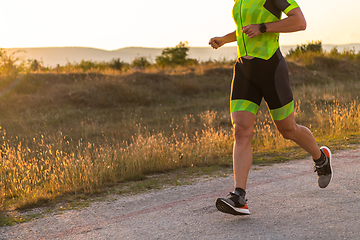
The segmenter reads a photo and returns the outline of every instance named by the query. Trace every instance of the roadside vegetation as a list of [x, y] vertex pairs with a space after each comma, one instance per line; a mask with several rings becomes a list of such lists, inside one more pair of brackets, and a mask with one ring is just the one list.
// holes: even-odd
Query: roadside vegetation
[[[153, 64], [142, 56], [129, 64], [117, 59], [101, 63], [86, 61], [49, 68], [42, 67], [42, 63], [36, 60], [19, 63], [12, 53], [0, 52], [0, 211], [7, 216], [13, 211], [42, 205], [64, 196], [102, 192], [105, 188], [137, 180], [142, 180], [155, 173], [166, 173], [175, 169], [217, 166], [230, 167], [233, 137], [232, 127], [229, 112], [229, 92], [234, 61], [216, 61], [200, 62], [187, 58], [188, 49], [186, 43], [180, 43], [177, 47], [165, 49]], [[360, 143], [360, 54], [351, 49], [340, 52], [335, 48], [330, 52], [323, 52], [320, 41], [307, 43], [291, 50], [287, 56], [288, 65], [296, 104], [296, 114], [297, 122], [310, 128], [320, 144], [328, 144], [333, 150], [342, 149]], [[282, 138], [275, 128], [264, 102], [260, 107], [253, 136], [254, 164], [268, 164], [307, 157], [306, 153], [291, 142]]]

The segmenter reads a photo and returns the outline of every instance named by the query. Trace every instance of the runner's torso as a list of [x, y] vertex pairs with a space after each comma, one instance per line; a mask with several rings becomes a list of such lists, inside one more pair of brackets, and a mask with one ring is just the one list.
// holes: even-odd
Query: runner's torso
[[233, 17], [237, 27], [236, 31], [238, 50], [237, 54], [239, 58], [245, 56], [255, 57], [267, 60], [274, 54], [279, 47], [279, 33], [268, 33], [270, 32], [263, 33], [253, 38], [250, 38], [243, 33], [241, 27], [253, 24], [257, 24], [278, 21], [281, 19], [282, 11], [286, 14], [291, 10], [298, 7], [298, 5], [295, 0], [235, 0], [233, 11]]

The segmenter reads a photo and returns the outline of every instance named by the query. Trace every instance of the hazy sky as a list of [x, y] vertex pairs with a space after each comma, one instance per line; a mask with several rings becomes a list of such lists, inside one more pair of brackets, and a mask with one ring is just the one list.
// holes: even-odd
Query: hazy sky
[[[234, 0], [184, 0], [180, 1], [166, 0], [103, 0], [99, 1], [91, 0], [64, 0], [60, 1], [46, 0], [0, 0], [0, 47], [6, 48], [15, 47], [82, 46], [111, 50], [131, 46], [156, 47], [173, 47], [181, 41], [188, 41], [191, 46], [207, 46], [208, 41], [211, 37], [225, 34], [235, 29], [231, 14]], [[285, 45], [294, 45], [304, 43], [311, 40], [322, 40], [324, 44], [343, 44], [360, 42], [360, 17], [358, 13], [360, 8], [360, 0], [297, 0], [307, 20], [308, 26], [307, 31], [281, 35], [280, 44]]]

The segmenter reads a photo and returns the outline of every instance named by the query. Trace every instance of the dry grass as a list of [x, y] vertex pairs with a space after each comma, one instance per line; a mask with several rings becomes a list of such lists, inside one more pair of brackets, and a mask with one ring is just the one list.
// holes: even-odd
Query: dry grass
[[[53, 199], [65, 193], [75, 193], [79, 192], [92, 193], [100, 191], [104, 187], [109, 186], [121, 181], [135, 179], [144, 175], [156, 172], [163, 172], [178, 168], [200, 165], [200, 166], [216, 164], [221, 164], [221, 157], [231, 153], [231, 133], [208, 125], [203, 131], [189, 134], [185, 133], [178, 133], [175, 129], [172, 136], [167, 137], [164, 133], [152, 134], [134, 134], [131, 141], [118, 143], [115, 139], [109, 139], [101, 143], [91, 143], [80, 140], [76, 142], [70, 141], [60, 133], [46, 137], [42, 135], [37, 139], [33, 139], [31, 148], [18, 141], [16, 146], [12, 145], [6, 136], [5, 131], [2, 138], [0, 176], [1, 182], [6, 183], [2, 187], [8, 199], [13, 199], [12, 203], [13, 207], [22, 208]], [[200, 115], [201, 121], [205, 124], [211, 124], [216, 116], [214, 112], [205, 112]], [[184, 121], [193, 121], [188, 116]], [[211, 123], [208, 119], [212, 119]]]
[[[23, 75], [17, 85], [2, 85], [2, 90], [7, 92], [1, 97], [0, 110], [1, 137], [0, 160], [0, 209], [24, 208], [50, 201], [62, 195], [82, 193], [96, 193], [108, 186], [114, 185], [120, 182], [142, 178], [148, 174], [191, 166], [230, 165], [231, 159], [233, 131], [228, 111], [229, 93], [232, 71], [232, 67], [200, 66], [193, 69], [176, 69], [171, 72], [135, 72], [117, 75], [106, 75], [98, 73], [69, 73], [65, 74], [43, 73]], [[360, 135], [360, 105], [359, 100], [360, 86], [357, 73], [352, 68], [340, 72], [323, 65], [308, 66], [294, 62], [289, 63], [296, 101], [296, 118], [299, 123], [309, 127], [319, 141]], [[264, 104], [259, 109], [252, 142], [255, 153], [280, 151], [297, 147], [293, 143], [282, 138], [274, 126]]]

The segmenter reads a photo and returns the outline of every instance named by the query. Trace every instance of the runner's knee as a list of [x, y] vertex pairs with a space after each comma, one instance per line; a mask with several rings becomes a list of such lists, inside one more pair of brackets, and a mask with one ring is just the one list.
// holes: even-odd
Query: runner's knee
[[293, 124], [295, 125], [292, 125], [288, 127], [284, 128], [285, 127], [278, 127], [278, 131], [280, 132], [283, 137], [284, 138], [290, 140], [295, 140], [295, 139], [297, 135], [297, 130], [299, 126], [297, 124]]
[[234, 135], [235, 141], [238, 141], [251, 140], [253, 129], [253, 125], [248, 125], [236, 123], [234, 123]]

